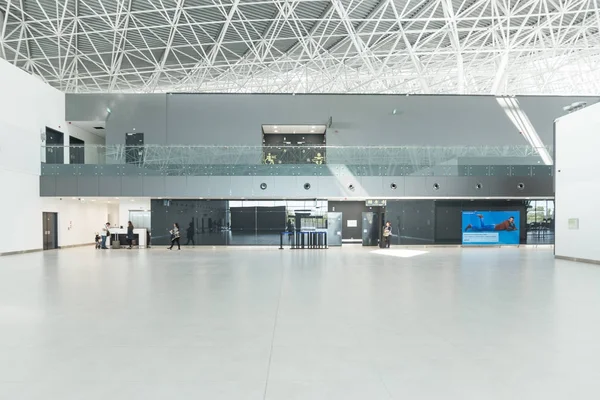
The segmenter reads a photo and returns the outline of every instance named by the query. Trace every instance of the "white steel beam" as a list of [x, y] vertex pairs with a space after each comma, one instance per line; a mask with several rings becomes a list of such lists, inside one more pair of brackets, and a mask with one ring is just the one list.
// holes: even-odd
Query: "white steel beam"
[[395, 5], [394, 0], [388, 0], [389, 4], [393, 11], [396, 18], [396, 22], [399, 30], [399, 34], [401, 35], [403, 39], [410, 58], [412, 62], [417, 73], [417, 78], [421, 85], [423, 93], [431, 93], [429, 86], [425, 77], [423, 74], [424, 70], [423, 66], [420, 60], [416, 54], [404, 31], [404, 28], [400, 19], [400, 16], [397, 10]]
[[492, 86], [490, 94], [495, 95], [500, 94], [501, 90], [500, 90], [505, 81], [506, 77], [507, 66], [508, 66], [509, 55], [508, 51], [505, 51], [500, 60], [494, 80]]
[[334, 7], [337, 13], [340, 17], [350, 39], [356, 49], [358, 55], [362, 60], [364, 64], [372, 74], [376, 73], [370, 59], [367, 55], [369, 49], [368, 48], [360, 36], [358, 36], [351, 22], [348, 14], [341, 0], [331, 0]]
[[240, 0], [233, 0], [219, 33], [215, 41], [208, 54], [208, 58], [203, 71], [202, 68], [202, 62], [195, 65], [190, 72], [189, 76], [194, 84], [203, 82], [208, 72], [214, 65], [217, 56], [221, 48], [223, 41], [239, 5]]
[[162, 73], [166, 62], [171, 51], [174, 38], [177, 32], [179, 22], [184, 9], [185, 0], [175, 0], [177, 6], [171, 22], [171, 27], [168, 39], [167, 40], [166, 46], [164, 51], [153, 75], [147, 84], [147, 89], [154, 91]]
[[459, 38], [458, 29], [455, 12], [454, 12], [452, 0], [441, 0], [442, 6], [445, 16], [448, 20], [449, 29], [450, 29], [449, 35], [452, 45], [456, 52], [457, 73], [458, 85], [458, 93], [461, 94], [465, 92], [465, 85], [464, 62]]
[[[117, 14], [117, 19], [115, 25], [114, 35], [113, 44], [114, 42], [111, 67], [111, 73], [112, 75], [108, 89], [109, 93], [114, 90], [120, 71], [125, 52], [125, 48], [127, 41], [127, 34], [132, 12], [133, 0], [122, 0], [122, 2], [127, 1], [126, 6], [120, 2], [118, 6], [119, 14]], [[124, 27], [123, 31], [119, 29], [121, 23]], [[123, 22], [120, 18], [124, 18]]]
[[7, 26], [8, 18], [6, 15], [10, 9], [11, 1], [12, 0], [8, 0], [6, 8], [6, 11], [4, 11], [0, 10], [0, 49], [2, 56], [2, 58], [6, 59], [5, 43], [4, 42], [6, 35], [6, 30]]

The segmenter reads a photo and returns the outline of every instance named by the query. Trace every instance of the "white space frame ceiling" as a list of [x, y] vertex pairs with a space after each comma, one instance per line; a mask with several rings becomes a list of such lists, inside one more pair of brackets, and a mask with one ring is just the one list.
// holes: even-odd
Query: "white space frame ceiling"
[[355, 93], [542, 94], [597, 94], [600, 90], [600, 0], [187, 0], [0, 0], [0, 56], [65, 92], [164, 92]]

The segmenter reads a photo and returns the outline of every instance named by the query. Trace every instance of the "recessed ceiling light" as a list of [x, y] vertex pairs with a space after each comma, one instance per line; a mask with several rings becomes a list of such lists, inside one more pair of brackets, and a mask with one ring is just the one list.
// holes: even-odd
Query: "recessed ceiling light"
[[90, 201], [94, 202], [97, 200], [93, 199]]
[[274, 129], [277, 129], [277, 126], [274, 126]]

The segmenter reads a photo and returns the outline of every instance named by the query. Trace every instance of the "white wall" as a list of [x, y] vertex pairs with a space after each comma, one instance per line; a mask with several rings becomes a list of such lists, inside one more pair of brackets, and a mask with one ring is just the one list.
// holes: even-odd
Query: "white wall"
[[[7, 227], [0, 232], [0, 253], [42, 249], [42, 211], [52, 205], [51, 200], [39, 198], [39, 180], [41, 156], [41, 135], [47, 127], [69, 134], [65, 120], [65, 95], [33, 76], [0, 59], [0, 145], [0, 182], [2, 186], [2, 193], [0, 197], [0, 205], [3, 226]], [[87, 244], [90, 240], [86, 237], [75, 239], [59, 233], [61, 237], [68, 237], [71, 244], [76, 244], [77, 240]], [[59, 207], [61, 214], [67, 210]]]
[[[556, 122], [556, 150], [555, 225], [555, 254], [558, 256], [588, 260], [600, 261], [600, 245], [598, 241], [598, 202], [600, 198], [600, 157], [598, 151], [600, 147], [600, 104], [596, 104], [560, 118]], [[569, 229], [569, 219], [579, 218], [579, 229]]]
[[100, 232], [102, 228], [107, 221], [107, 204], [102, 202], [95, 202], [87, 201], [83, 202], [69, 198], [49, 198], [43, 199], [41, 207], [43, 212], [58, 212], [58, 240], [59, 246], [64, 247], [94, 242], [95, 233]]

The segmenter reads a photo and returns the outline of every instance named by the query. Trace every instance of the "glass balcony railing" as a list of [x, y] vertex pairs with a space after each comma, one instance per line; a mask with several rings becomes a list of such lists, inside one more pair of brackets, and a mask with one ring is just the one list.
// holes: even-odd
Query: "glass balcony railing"
[[86, 145], [82, 146], [42, 146], [42, 175], [80, 174], [123, 175], [157, 175], [180, 176], [225, 175], [241, 176], [248, 175], [325, 175], [348, 174], [369, 176], [392, 175], [446, 176], [516, 175], [552, 172], [552, 167], [544, 165], [536, 149], [528, 146], [485, 146], [429, 147], [403, 146], [397, 147], [369, 146], [164, 146]]

